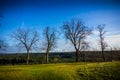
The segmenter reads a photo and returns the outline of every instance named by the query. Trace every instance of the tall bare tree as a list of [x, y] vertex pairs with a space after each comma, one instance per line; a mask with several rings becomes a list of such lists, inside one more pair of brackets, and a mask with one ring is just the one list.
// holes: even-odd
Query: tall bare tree
[[67, 22], [63, 24], [63, 30], [65, 34], [65, 36], [69, 41], [70, 39], [70, 41], [73, 45], [76, 51], [75, 56], [75, 61], [78, 62], [79, 54], [83, 47], [83, 45], [86, 45], [86, 41], [85, 40], [87, 36], [91, 34], [92, 30], [85, 26], [81, 20], [79, 19], [72, 19], [71, 22]]
[[32, 48], [39, 39], [38, 40], [38, 35], [37, 31], [33, 31], [29, 29], [24, 29], [21, 28], [17, 29], [14, 33], [13, 31], [12, 38], [16, 39], [19, 43], [18, 42], [19, 46], [20, 46], [26, 49], [27, 53], [27, 59], [26, 63], [29, 64], [30, 54], [31, 53], [29, 53]]
[[54, 47], [55, 49], [56, 41], [56, 37], [55, 30], [50, 28], [51, 27], [46, 27], [44, 31], [44, 35], [45, 39], [43, 43], [43, 46], [42, 46], [45, 51], [46, 49], [46, 63], [49, 63], [49, 51], [53, 49]]
[[97, 29], [99, 33], [99, 44], [100, 46], [103, 59], [105, 61], [104, 51], [107, 46], [107, 43], [105, 41], [105, 35], [106, 31], [104, 30], [105, 28], [105, 24], [100, 24], [102, 25], [98, 25], [97, 28]]

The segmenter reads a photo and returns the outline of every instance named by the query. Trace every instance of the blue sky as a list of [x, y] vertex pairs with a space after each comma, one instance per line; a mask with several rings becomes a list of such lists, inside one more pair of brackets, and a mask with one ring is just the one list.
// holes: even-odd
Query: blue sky
[[[106, 31], [108, 31], [107, 36], [111, 39], [107, 39], [108, 43], [109, 43], [112, 38], [113, 40], [113, 37], [110, 38], [110, 36], [116, 36], [117, 34], [117, 39], [111, 42], [113, 42], [114, 43], [110, 45], [112, 46], [113, 45], [115, 46], [117, 44], [116, 41], [117, 40], [119, 43], [120, 27], [120, 1], [118, 0], [0, 0], [1, 2], [0, 11], [3, 17], [0, 19], [0, 23], [3, 25], [0, 28], [0, 36], [8, 38], [12, 32], [13, 31], [17, 28], [22, 26], [23, 24], [25, 28], [26, 27], [30, 27], [42, 30], [44, 27], [49, 26], [53, 27], [58, 28], [61, 26], [62, 26], [63, 22], [68, 21], [73, 18], [79, 18], [89, 27], [90, 27], [94, 28], [94, 33], [97, 34], [95, 28], [98, 24], [106, 24]], [[60, 46], [58, 52], [61, 48], [62, 51], [64, 48], [60, 47], [65, 44], [65, 41], [62, 39], [57, 42], [59, 42], [58, 45]], [[12, 46], [14, 45], [11, 40], [11, 42], [9, 42]], [[92, 39], [96, 40], [96, 37], [92, 37]], [[69, 43], [66, 47], [70, 46]], [[61, 46], [60, 42], [61, 43], [64, 42]]]

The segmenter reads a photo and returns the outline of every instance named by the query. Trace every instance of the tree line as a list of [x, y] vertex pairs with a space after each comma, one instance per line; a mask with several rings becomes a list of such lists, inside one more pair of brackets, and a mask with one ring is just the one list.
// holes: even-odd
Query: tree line
[[[89, 46], [90, 48], [89, 42], [86, 41], [86, 39], [89, 35], [93, 34], [92, 32], [93, 30], [84, 24], [80, 19], [76, 18], [75, 18], [70, 21], [68, 21], [64, 23], [63, 24], [61, 28], [62, 33], [64, 33], [65, 38], [71, 42], [75, 50], [75, 62], [78, 62], [79, 60], [79, 56], [81, 52], [82, 51], [88, 48]], [[13, 38], [17, 41], [19, 46], [24, 48], [25, 49], [27, 53], [27, 57], [26, 64], [29, 64], [30, 56], [30, 49], [31, 51], [40, 39], [39, 37], [39, 33], [35, 30], [19, 28], [20, 29], [16, 29], [12, 34], [11, 38]], [[55, 48], [57, 43], [56, 42], [56, 41], [59, 36], [58, 34], [57, 36], [57, 31], [54, 29], [48, 26], [43, 30], [43, 39], [44, 39], [41, 45], [42, 45], [42, 50], [43, 48], [46, 52], [46, 63], [49, 63], [49, 56], [50, 50], [54, 49]], [[99, 38], [98, 43], [100, 46], [102, 56], [103, 60], [104, 61], [105, 61], [104, 50], [105, 50], [107, 46], [107, 42], [106, 44], [104, 37], [105, 39], [105, 32], [106, 34], [105, 28], [105, 24], [101, 24], [97, 26], [97, 29], [99, 33], [98, 38]], [[0, 48], [2, 48], [4, 44], [3, 45], [4, 40], [0, 41]]]
[[[12, 53], [14, 54], [10, 53], [12, 54], [0, 54], [0, 65], [4, 65], [7, 64], [5, 65], [12, 64], [12, 65], [19, 64], [26, 64], [27, 56], [26, 58], [26, 53]], [[49, 57], [49, 63], [70, 63], [75, 62], [75, 52], [50, 52]], [[79, 62], [101, 62], [103, 61], [101, 51], [81, 51], [81, 53], [79, 55]], [[34, 53], [30, 52], [30, 57], [29, 64], [45, 64], [46, 62], [46, 54], [44, 53]], [[105, 60], [108, 62], [109, 61], [120, 61], [120, 51], [118, 50], [111, 50], [107, 51], [104, 51]]]

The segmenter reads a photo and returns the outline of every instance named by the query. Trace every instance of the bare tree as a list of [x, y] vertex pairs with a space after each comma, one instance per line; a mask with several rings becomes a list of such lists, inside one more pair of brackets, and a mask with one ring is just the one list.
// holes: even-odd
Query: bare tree
[[102, 25], [98, 25], [97, 28], [97, 29], [99, 33], [99, 44], [100, 46], [103, 59], [105, 62], [104, 50], [106, 49], [107, 45], [107, 43], [105, 41], [105, 35], [106, 31], [104, 30], [105, 28], [105, 24], [100, 24]]
[[29, 29], [24, 29], [21, 28], [17, 29], [14, 33], [13, 31], [12, 38], [16, 39], [19, 43], [18, 42], [19, 46], [20, 46], [26, 49], [27, 53], [27, 59], [26, 63], [29, 64], [30, 54], [29, 53], [32, 48], [38, 40], [38, 33], [35, 31], [33, 31]]
[[75, 56], [76, 60], [75, 58], [75, 61], [78, 62], [79, 54], [83, 47], [83, 45], [87, 45], [85, 43], [87, 42], [85, 40], [87, 36], [91, 34], [92, 30], [85, 26], [81, 20], [79, 19], [72, 19], [71, 22], [67, 22], [63, 24], [63, 30], [65, 34], [65, 36], [69, 41], [70, 39], [70, 41], [73, 45], [76, 51]]
[[45, 39], [43, 42], [43, 46], [42, 47], [45, 51], [46, 49], [46, 63], [49, 63], [49, 51], [53, 49], [54, 47], [55, 49], [56, 40], [56, 36], [54, 28], [53, 30], [49, 28], [51, 27], [46, 27], [44, 31], [44, 35]]

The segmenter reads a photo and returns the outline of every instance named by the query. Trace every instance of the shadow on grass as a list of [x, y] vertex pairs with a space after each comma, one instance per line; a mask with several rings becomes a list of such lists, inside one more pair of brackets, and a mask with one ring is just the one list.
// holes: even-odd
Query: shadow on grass
[[120, 80], [120, 64], [116, 64], [110, 65], [109, 64], [99, 65], [101, 64], [97, 65], [99, 64], [96, 65], [92, 67], [88, 66], [84, 66], [84, 68], [78, 68], [76, 72], [80, 79], [81, 80]]

